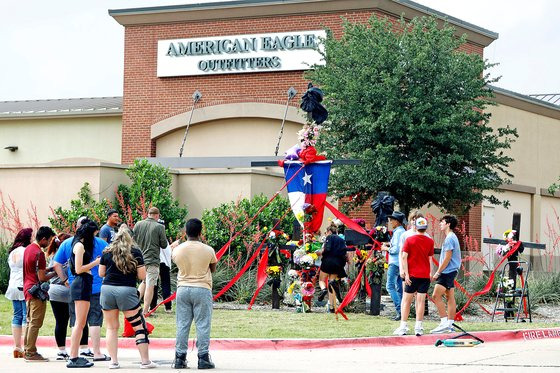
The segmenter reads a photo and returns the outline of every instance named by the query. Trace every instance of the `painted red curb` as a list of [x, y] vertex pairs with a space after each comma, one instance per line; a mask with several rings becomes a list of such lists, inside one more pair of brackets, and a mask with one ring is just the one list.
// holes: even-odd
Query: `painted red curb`
[[[420, 337], [412, 336], [398, 336], [328, 339], [275, 339], [271, 340], [263, 339], [211, 339], [211, 349], [216, 350], [272, 350], [295, 349], [340, 348], [375, 347], [404, 346], [434, 345], [438, 339], [443, 339], [457, 335], [453, 334], [425, 335]], [[534, 329], [499, 331], [484, 331], [474, 332], [472, 333], [486, 342], [500, 342], [518, 340], [531, 340], [560, 338], [560, 328], [547, 328], [543, 329]], [[150, 338], [150, 348], [175, 350], [175, 338]], [[53, 336], [40, 336], [37, 342], [37, 347], [55, 347]], [[134, 338], [120, 338], [119, 343], [119, 348], [136, 348]], [[11, 335], [0, 335], [0, 345], [13, 345], [13, 340]], [[105, 349], [105, 339], [101, 338], [101, 346]], [[189, 340], [189, 346], [195, 342]], [[67, 347], [71, 343], [68, 338]]]

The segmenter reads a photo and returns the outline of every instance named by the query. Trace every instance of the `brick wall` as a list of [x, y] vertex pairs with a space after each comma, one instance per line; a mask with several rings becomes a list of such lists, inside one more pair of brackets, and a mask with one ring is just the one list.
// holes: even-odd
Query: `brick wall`
[[[300, 94], [306, 90], [307, 84], [302, 71], [272, 72], [181, 77], [158, 78], [156, 73], [157, 59], [157, 41], [164, 39], [191, 38], [241, 34], [315, 30], [329, 27], [337, 37], [342, 34], [341, 16], [353, 22], [365, 22], [373, 14], [372, 10], [371, 11], [344, 12], [282, 16], [214, 21], [200, 21], [155, 25], [128, 26], [125, 30], [124, 88], [122, 138], [122, 164], [130, 164], [135, 158], [155, 156], [155, 141], [150, 140], [150, 126], [168, 117], [191, 110], [193, 91], [198, 90], [204, 95], [197, 107], [236, 102], [259, 102], [285, 104], [287, 89], [292, 85]], [[481, 230], [480, 205], [468, 214], [468, 230], [479, 239]], [[368, 227], [373, 226], [375, 217], [370, 208], [370, 200], [361, 207], [352, 212], [351, 217], [366, 219]], [[465, 52], [483, 54], [482, 47], [467, 43], [462, 48]], [[297, 107], [299, 100], [294, 100], [292, 104]]]
[[[248, 102], [285, 103], [286, 90], [293, 85], [300, 94], [305, 91], [307, 84], [301, 71], [275, 72], [160, 78], [156, 77], [157, 51], [157, 41], [163, 39], [190, 38], [240, 34], [313, 30], [329, 27], [339, 37], [342, 32], [341, 16], [353, 22], [365, 22], [373, 12], [341, 12], [315, 15], [311, 14], [214, 21], [201, 21], [155, 25], [128, 26], [125, 30], [124, 90], [122, 140], [122, 163], [128, 164], [138, 157], [155, 156], [155, 143], [150, 140], [150, 126], [164, 118], [191, 110], [192, 94], [197, 89], [204, 95], [199, 105], [209, 106], [221, 103]], [[482, 54], [482, 48], [474, 45], [465, 45], [464, 49], [469, 52]], [[295, 99], [293, 105], [299, 104]]]

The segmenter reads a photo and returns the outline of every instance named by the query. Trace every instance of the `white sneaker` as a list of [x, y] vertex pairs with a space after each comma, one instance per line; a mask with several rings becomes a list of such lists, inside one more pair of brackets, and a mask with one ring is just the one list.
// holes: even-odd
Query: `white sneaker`
[[406, 326], [401, 326], [394, 330], [393, 334], [396, 335], [402, 336], [407, 334], [409, 330], [409, 328], [405, 325]]
[[415, 334], [416, 336], [420, 336], [424, 334], [424, 331], [422, 327], [416, 328], [415, 326]]
[[450, 328], [448, 324], [442, 324], [440, 323], [436, 328], [430, 331], [431, 334], [441, 334], [448, 333]]
[[148, 369], [157, 368], [158, 366], [157, 364], [152, 361], [149, 362], [151, 363], [146, 364], [142, 363], [140, 366], [141, 369]]

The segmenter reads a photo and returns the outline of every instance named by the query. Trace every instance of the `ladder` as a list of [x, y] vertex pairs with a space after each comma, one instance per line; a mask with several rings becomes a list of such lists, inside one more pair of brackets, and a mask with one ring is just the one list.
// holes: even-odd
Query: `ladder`
[[[525, 311], [522, 305], [526, 304], [529, 322], [532, 322], [531, 310], [528, 285], [528, 279], [530, 272], [530, 263], [526, 261], [508, 261], [502, 269], [501, 274], [501, 278], [497, 288], [496, 297], [494, 308], [492, 315], [492, 323], [497, 312], [502, 311], [506, 322], [508, 321], [508, 318], [513, 319], [513, 312], [517, 311], [515, 318], [516, 322], [519, 322], [521, 313]], [[505, 278], [513, 282], [510, 286], [504, 283]], [[521, 283], [521, 287], [517, 287], [518, 283], [517, 277], [520, 277]], [[517, 298], [519, 302], [517, 308], [515, 305]], [[524, 316], [521, 322], [525, 322]]]

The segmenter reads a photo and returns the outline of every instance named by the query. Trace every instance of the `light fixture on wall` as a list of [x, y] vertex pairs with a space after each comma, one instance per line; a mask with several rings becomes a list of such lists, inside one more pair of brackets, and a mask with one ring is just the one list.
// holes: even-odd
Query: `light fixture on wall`
[[8, 151], [14, 152], [18, 150], [18, 146], [8, 146], [3, 149], [5, 149], [10, 150]]

